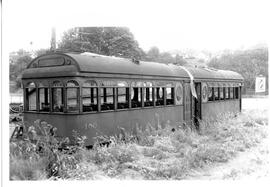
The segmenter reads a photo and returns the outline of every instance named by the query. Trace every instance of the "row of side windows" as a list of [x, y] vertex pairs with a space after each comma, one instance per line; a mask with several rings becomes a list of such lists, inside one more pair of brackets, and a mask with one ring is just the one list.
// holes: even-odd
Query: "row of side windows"
[[224, 100], [239, 99], [239, 87], [208, 87], [208, 101], [213, 101]]
[[94, 81], [90, 81], [83, 84], [80, 92], [80, 86], [76, 81], [72, 80], [67, 82], [65, 86], [59, 81], [54, 81], [50, 89], [48, 85], [46, 86], [41, 84], [37, 87], [33, 82], [28, 84], [25, 88], [25, 111], [54, 112], [80, 112], [80, 99], [81, 97], [82, 109], [83, 112], [89, 112], [98, 111], [99, 105], [101, 111], [120, 109], [147, 107], [170, 105], [175, 105], [174, 96], [174, 86], [167, 87], [153, 87], [152, 85], [146, 86], [142, 86], [134, 85], [130, 87], [126, 84], [122, 85], [119, 87], [105, 85], [98, 87]]
[[[59, 81], [55, 81], [52, 86], [51, 91], [49, 90], [48, 86], [43, 85], [41, 84], [37, 89], [34, 83], [29, 83], [25, 89], [25, 103], [26, 103], [25, 107], [27, 111], [35, 111], [39, 110], [41, 112], [48, 112], [51, 110], [54, 112], [64, 112], [64, 94], [66, 94], [66, 102], [67, 100], [66, 106], [67, 110], [71, 112], [74, 111], [78, 111], [79, 109], [79, 102], [78, 98], [79, 94], [79, 84], [75, 81], [68, 81], [65, 88], [66, 92], [64, 89], [63, 84]], [[37, 103], [37, 99], [38, 101], [38, 106]]]
[[[173, 87], [169, 88], [141, 87], [120, 87], [122, 88], [116, 87], [100, 87], [100, 101], [101, 111], [110, 110], [121, 109], [125, 109], [129, 108], [129, 94], [130, 96], [131, 104], [131, 108], [135, 108], [157, 106], [164, 106], [164, 102], [166, 102], [166, 105], [174, 105], [174, 97], [172, 93], [175, 89]], [[94, 88], [83, 88], [83, 98], [82, 102], [83, 106], [83, 112], [98, 111], [98, 101], [97, 97], [98, 93], [98, 87]], [[167, 91], [165, 99], [165, 89]], [[130, 90], [131, 88], [131, 94]]]

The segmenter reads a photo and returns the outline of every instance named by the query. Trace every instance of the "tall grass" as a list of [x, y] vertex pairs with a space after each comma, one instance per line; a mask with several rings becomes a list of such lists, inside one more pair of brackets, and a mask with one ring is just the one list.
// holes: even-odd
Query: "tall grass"
[[[226, 162], [238, 153], [258, 144], [268, 135], [267, 131], [268, 127], [267, 111], [248, 111], [240, 114], [226, 114], [219, 116], [218, 120], [205, 120], [200, 123], [200, 128], [198, 132], [193, 128], [185, 127], [179, 127], [173, 133], [169, 124], [162, 128], [158, 123], [155, 128], [149, 124], [144, 130], [137, 128], [136, 135], [128, 133], [123, 130], [121, 137], [107, 137], [111, 143], [109, 147], [96, 144], [91, 151], [83, 148], [83, 144], [84, 138], [75, 133], [77, 145], [72, 148], [76, 150], [68, 154], [55, 148], [61, 143], [50, 143], [51, 139], [39, 139], [48, 149], [42, 154], [34, 149], [37, 144], [30, 143], [23, 145], [19, 143], [11, 144], [10, 161], [10, 175], [11, 179], [24, 180], [36, 180], [52, 178], [73, 179], [98, 179], [102, 178], [137, 179], [183, 179], [189, 175], [190, 171], [210, 165], [219, 162]], [[48, 166], [55, 162], [58, 167], [58, 171], [56, 175], [51, 174]], [[27, 150], [22, 147], [26, 146], [29, 150], [26, 155], [22, 150]]]

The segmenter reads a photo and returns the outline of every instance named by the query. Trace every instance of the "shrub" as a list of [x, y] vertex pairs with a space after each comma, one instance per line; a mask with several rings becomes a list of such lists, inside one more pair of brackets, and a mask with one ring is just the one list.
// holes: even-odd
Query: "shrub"
[[135, 147], [131, 144], [115, 144], [117, 145], [112, 145], [108, 147], [98, 147], [95, 152], [96, 152], [93, 159], [95, 162], [96, 163], [116, 163], [121, 164], [127, 162], [131, 162], [136, 159], [136, 153], [137, 151]]
[[[226, 162], [240, 151], [244, 151], [260, 142], [262, 138], [267, 137], [267, 126], [268, 124], [266, 115], [267, 111], [262, 112], [254, 111], [252, 112], [243, 112], [236, 117], [231, 113], [220, 115], [219, 119], [201, 121], [199, 132], [194, 128], [186, 126], [176, 128], [172, 132], [172, 126], [168, 123], [163, 127], [158, 123], [156, 127], [150, 124], [144, 129], [136, 127], [136, 133], [131, 133], [121, 128], [120, 135], [111, 137], [105, 136], [97, 137], [96, 142], [92, 150], [85, 150], [84, 145], [85, 137], [81, 136], [74, 130], [72, 140], [75, 144], [71, 146], [69, 139], [57, 140], [53, 135], [56, 130], [49, 124], [37, 120], [34, 125], [26, 127], [27, 130], [20, 139], [10, 143], [10, 180], [37, 180], [49, 178], [59, 177], [63, 179], [94, 179], [98, 176], [124, 178], [130, 173], [138, 178], [151, 179], [182, 179], [186, 177], [191, 170], [195, 170], [217, 162]], [[59, 151], [64, 147], [69, 149]]]
[[44, 179], [52, 176], [56, 176], [65, 175], [66, 171], [72, 169], [76, 168], [76, 164], [81, 160], [81, 155], [77, 154], [69, 155], [70, 153], [74, 153], [74, 149], [79, 150], [83, 145], [85, 138], [81, 137], [77, 134], [73, 137], [77, 138], [76, 147], [72, 147], [66, 152], [69, 154], [65, 154], [65, 151], [60, 151], [63, 147], [63, 145], [69, 143], [69, 139], [59, 140], [55, 139], [56, 128], [44, 121], [36, 120], [33, 125], [26, 125], [22, 124], [24, 130], [22, 136], [16, 138], [11, 140], [10, 147], [10, 180], [35, 180]]

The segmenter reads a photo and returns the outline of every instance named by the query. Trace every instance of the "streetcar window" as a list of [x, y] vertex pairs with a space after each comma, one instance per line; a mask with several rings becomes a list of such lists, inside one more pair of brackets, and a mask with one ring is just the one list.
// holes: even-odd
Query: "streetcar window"
[[49, 112], [50, 110], [50, 97], [49, 90], [48, 86], [43, 86], [45, 85], [41, 84], [39, 86], [39, 111], [44, 112]]
[[212, 87], [208, 87], [208, 101], [213, 101], [213, 99], [214, 93], [213, 95], [214, 91], [214, 88]]
[[145, 107], [149, 107], [154, 105], [153, 93], [154, 89], [152, 86], [153, 86], [151, 82], [146, 82], [145, 85], [146, 87], [144, 89], [144, 105]]
[[219, 100], [219, 88], [218, 87], [214, 87], [214, 100]]
[[87, 81], [83, 84], [82, 91], [82, 98], [83, 112], [85, 112], [98, 111], [98, 107], [97, 100], [98, 92], [97, 85], [95, 81]]
[[233, 87], [231, 87], [229, 88], [230, 92], [230, 99], [233, 99], [234, 97], [234, 92]]
[[101, 104], [101, 109], [102, 111], [109, 110], [114, 110], [114, 89], [116, 88], [109, 87], [103, 88], [105, 87], [101, 87], [100, 92], [101, 90], [100, 98], [101, 96], [100, 100]]
[[66, 87], [67, 99], [67, 111], [70, 112], [78, 112], [79, 110], [79, 85], [76, 81], [72, 80], [71, 80], [67, 82], [66, 86], [67, 88]]
[[132, 108], [135, 108], [142, 107], [142, 92], [143, 88], [141, 87], [133, 87], [131, 90], [131, 100]]
[[117, 109], [122, 109], [129, 108], [129, 88], [127, 83], [123, 81], [119, 82], [117, 84], [118, 87], [116, 88], [117, 102]]
[[165, 88], [159, 87], [157, 87], [156, 90], [155, 95], [156, 93], [156, 98], [155, 96], [156, 100], [156, 106], [164, 105], [164, 97], [165, 93], [164, 95], [165, 91]]
[[220, 100], [224, 100], [224, 89], [226, 89], [222, 87], [218, 88], [220, 89]]
[[235, 99], [239, 99], [239, 87], [235, 87]]
[[53, 112], [63, 112], [64, 106], [63, 88], [63, 84], [59, 81], [54, 81], [53, 83], [52, 94], [52, 98], [53, 104], [52, 102], [53, 108]]
[[35, 111], [37, 110], [36, 101], [36, 87], [35, 83], [32, 82], [28, 84], [25, 90], [26, 94], [26, 110], [29, 111]]
[[225, 89], [225, 98], [228, 99], [229, 99], [229, 88], [227, 86]]
[[168, 88], [167, 86], [166, 91], [166, 105], [174, 105], [174, 87], [170, 87]]

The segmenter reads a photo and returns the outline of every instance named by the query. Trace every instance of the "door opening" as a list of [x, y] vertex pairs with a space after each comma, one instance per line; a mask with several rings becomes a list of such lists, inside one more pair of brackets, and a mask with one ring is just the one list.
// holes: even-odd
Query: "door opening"
[[185, 83], [184, 86], [184, 120], [186, 125], [191, 126], [192, 124], [192, 102], [191, 98], [192, 98], [191, 94], [190, 85], [189, 83]]
[[194, 104], [193, 111], [193, 118], [194, 124], [196, 129], [199, 130], [200, 123], [199, 125], [201, 118], [202, 120], [201, 111], [201, 83], [195, 83], [195, 88], [197, 96], [197, 98], [193, 97]]

